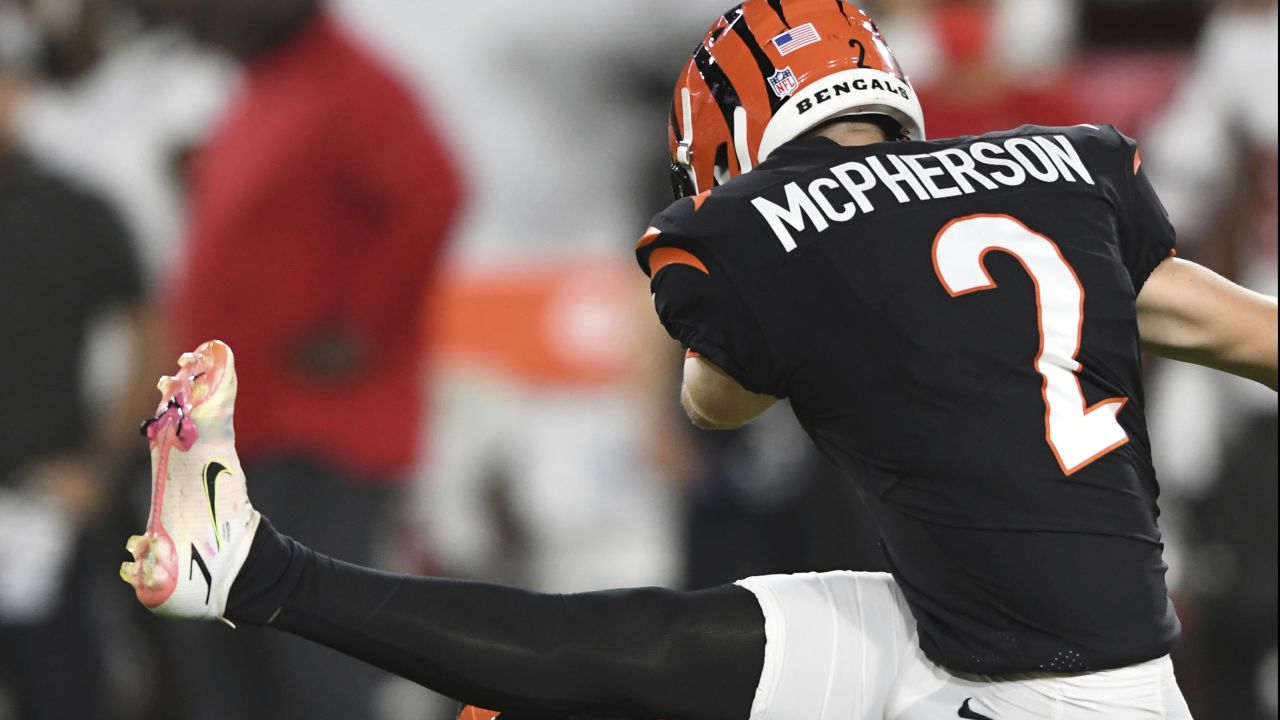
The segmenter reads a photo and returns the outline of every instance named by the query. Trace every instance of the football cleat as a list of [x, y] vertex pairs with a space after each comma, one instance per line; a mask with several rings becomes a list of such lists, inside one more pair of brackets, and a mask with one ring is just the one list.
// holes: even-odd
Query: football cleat
[[178, 359], [179, 371], [158, 381], [161, 399], [156, 416], [141, 427], [149, 442], [152, 462], [151, 506], [145, 534], [129, 538], [126, 548], [135, 560], [121, 564], [120, 576], [134, 588], [139, 601], [157, 615], [198, 620], [222, 619], [229, 590], [247, 556], [261, 515], [249, 503], [245, 479], [234, 447], [233, 414], [237, 383], [233, 352], [221, 341], [210, 341]]

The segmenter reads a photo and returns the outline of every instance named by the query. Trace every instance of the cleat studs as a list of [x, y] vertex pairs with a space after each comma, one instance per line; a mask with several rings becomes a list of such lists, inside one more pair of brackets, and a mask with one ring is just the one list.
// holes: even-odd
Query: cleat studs
[[171, 577], [167, 570], [162, 566], [158, 565], [151, 565], [144, 568], [143, 577], [143, 583], [149, 589], [159, 589], [167, 585], [170, 581]]

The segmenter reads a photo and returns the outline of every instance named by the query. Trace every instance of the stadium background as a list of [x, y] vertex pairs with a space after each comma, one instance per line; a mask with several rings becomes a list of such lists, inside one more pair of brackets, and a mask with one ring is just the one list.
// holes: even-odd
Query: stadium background
[[[506, 5], [412, 0], [335, 0], [330, 7], [340, 26], [408, 87], [460, 170], [464, 210], [449, 234], [443, 272], [432, 278], [424, 327], [400, 327], [403, 342], [414, 345], [430, 389], [416, 460], [362, 524], [375, 530], [375, 562], [385, 568], [492, 579], [556, 592], [645, 583], [697, 588], [763, 572], [879, 567], [873, 539], [852, 493], [813, 452], [783, 407], [742, 432], [699, 436], [682, 420], [674, 403], [679, 352], [657, 328], [629, 252], [649, 216], [667, 202], [665, 130], [671, 80], [723, 0], [556, 0]], [[1180, 231], [1180, 252], [1267, 293], [1276, 293], [1276, 3], [1263, 0], [884, 0], [867, 4], [922, 96], [931, 136], [969, 134], [1021, 124], [1113, 123], [1143, 143], [1143, 157]], [[123, 418], [152, 399], [129, 378], [157, 376], [176, 355], [164, 318], [185, 257], [187, 170], [243, 87], [235, 62], [186, 38], [145, 0], [0, 0], [0, 279], [0, 321], [21, 322], [61, 339], [54, 314], [25, 304], [29, 287], [58, 288], [65, 277], [51, 264], [32, 266], [15, 282], [12, 248], [30, 220], [81, 235], [79, 263], [112, 269], [97, 242], [107, 206], [137, 259], [137, 291], [87, 299], [83, 354], [65, 381], [83, 430], [114, 439]], [[81, 718], [213, 718], [180, 669], [204, 640], [179, 635], [141, 610], [114, 576], [125, 538], [145, 522], [147, 471], [142, 443], [111, 440], [112, 462], [86, 465], [75, 447], [59, 456], [0, 457], [0, 720], [39, 720], [41, 696], [85, 698]], [[1149, 396], [1171, 583], [1185, 628], [1177, 665], [1183, 690], [1199, 718], [1276, 718], [1276, 395], [1189, 368], [1151, 363]], [[354, 674], [377, 720], [448, 718], [451, 705], [395, 679]], [[13, 402], [31, 375], [49, 368], [39, 332], [0, 339], [0, 408]], [[97, 200], [83, 216], [29, 200], [8, 169], [19, 158]], [[0, 436], [54, 419], [0, 411]], [[318, 503], [303, 477], [287, 488], [299, 504]], [[316, 513], [340, 524], [342, 509], [318, 507]]]

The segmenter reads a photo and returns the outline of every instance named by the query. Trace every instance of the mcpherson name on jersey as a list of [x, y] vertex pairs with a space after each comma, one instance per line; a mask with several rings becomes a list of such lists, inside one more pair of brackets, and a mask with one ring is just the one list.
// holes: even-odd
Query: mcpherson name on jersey
[[[871, 191], [883, 187], [890, 192], [874, 193], [880, 203], [893, 199], [899, 204], [942, 199], [1023, 185], [1029, 182], [1053, 183], [1062, 181], [1095, 185], [1093, 179], [1072, 142], [1063, 134], [988, 139], [924, 154], [908, 155], [875, 155], [838, 165], [815, 179], [785, 184], [783, 204], [762, 196], [750, 200], [788, 253], [798, 248], [794, 234], [812, 229], [821, 234], [834, 224], [846, 223], [861, 214], [876, 212]], [[768, 194], [777, 195], [776, 187]]]

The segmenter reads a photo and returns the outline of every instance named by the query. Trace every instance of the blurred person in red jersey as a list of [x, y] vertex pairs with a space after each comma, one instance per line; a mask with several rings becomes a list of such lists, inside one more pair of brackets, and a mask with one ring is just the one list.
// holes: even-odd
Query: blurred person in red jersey
[[925, 32], [939, 57], [937, 63], [927, 66], [935, 70], [917, 81], [921, 102], [929, 114], [928, 130], [931, 137], [956, 137], [1012, 128], [1025, 124], [1057, 126], [1081, 122], [1080, 112], [1070, 94], [1062, 92], [1051, 71], [1040, 64], [1037, 76], [1023, 77], [1002, 61], [997, 40], [999, 19], [995, 2], [988, 0], [944, 0], [922, 9]]
[[[394, 500], [417, 457], [424, 388], [423, 302], [460, 202], [459, 180], [444, 143], [405, 86], [381, 61], [349, 36], [317, 0], [173, 0], [167, 6], [197, 37], [238, 57], [244, 68], [244, 87], [192, 168], [187, 256], [172, 291], [172, 332], [178, 348], [213, 337], [235, 344], [243, 367], [256, 371], [241, 387], [236, 433], [260, 503], [290, 531], [344, 556], [376, 564], [376, 542], [385, 536]], [[198, 710], [219, 718], [363, 718], [371, 715], [370, 694], [376, 671], [290, 639], [262, 637], [253, 642], [225, 636], [209, 640], [226, 646], [209, 657], [219, 677], [239, 673], [241, 692], [198, 693], [207, 676], [196, 670], [181, 680]]]

